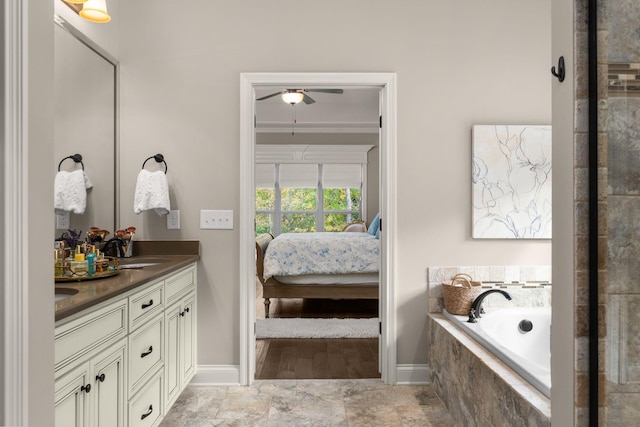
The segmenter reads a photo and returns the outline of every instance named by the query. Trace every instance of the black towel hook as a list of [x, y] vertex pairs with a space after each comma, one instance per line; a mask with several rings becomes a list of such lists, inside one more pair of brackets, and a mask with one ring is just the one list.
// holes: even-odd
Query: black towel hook
[[61, 164], [67, 159], [72, 159], [76, 164], [79, 163], [81, 164], [82, 168], [83, 171], [84, 169], [84, 165], [82, 161], [82, 155], [80, 154], [73, 154], [75, 155], [71, 155], [64, 158], [60, 161], [58, 167], [58, 171], [60, 171]]
[[564, 57], [560, 55], [558, 63], [558, 69], [556, 73], [556, 68], [554, 65], [551, 69], [551, 71], [552, 75], [558, 78], [559, 82], [563, 82], [565, 78], [565, 66]]
[[164, 163], [165, 169], [164, 173], [166, 174], [168, 169], [168, 166], [165, 160], [163, 155], [159, 153], [153, 156], [148, 157], [143, 163], [142, 168], [143, 170], [145, 166], [145, 165], [148, 160], [153, 159], [158, 163]]

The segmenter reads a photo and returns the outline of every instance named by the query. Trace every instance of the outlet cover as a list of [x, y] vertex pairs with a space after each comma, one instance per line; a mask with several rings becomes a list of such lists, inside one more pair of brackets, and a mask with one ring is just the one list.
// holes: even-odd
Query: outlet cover
[[170, 210], [168, 214], [167, 215], [167, 229], [180, 229], [180, 211], [178, 210]]
[[70, 212], [66, 211], [62, 214], [56, 214], [56, 229], [61, 230], [68, 230], [70, 227]]
[[233, 210], [200, 210], [200, 229], [233, 229]]

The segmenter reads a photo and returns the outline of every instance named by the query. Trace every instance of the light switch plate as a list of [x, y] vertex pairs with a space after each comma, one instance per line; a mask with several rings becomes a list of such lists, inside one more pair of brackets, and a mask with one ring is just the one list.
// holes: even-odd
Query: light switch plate
[[167, 215], [167, 229], [180, 229], [180, 211], [178, 210], [170, 210], [168, 214]]
[[233, 210], [200, 210], [200, 229], [233, 229]]

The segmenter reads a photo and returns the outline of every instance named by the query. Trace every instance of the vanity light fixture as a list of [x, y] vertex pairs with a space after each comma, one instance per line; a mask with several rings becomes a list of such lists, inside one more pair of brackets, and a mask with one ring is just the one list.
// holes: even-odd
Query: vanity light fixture
[[89, 21], [99, 23], [108, 23], [111, 19], [107, 11], [106, 4], [106, 0], [87, 0], [83, 5], [82, 9], [79, 13], [80, 16]]
[[304, 93], [292, 90], [288, 90], [281, 95], [282, 100], [286, 103], [293, 104], [291, 105], [296, 104], [302, 101], [304, 97]]

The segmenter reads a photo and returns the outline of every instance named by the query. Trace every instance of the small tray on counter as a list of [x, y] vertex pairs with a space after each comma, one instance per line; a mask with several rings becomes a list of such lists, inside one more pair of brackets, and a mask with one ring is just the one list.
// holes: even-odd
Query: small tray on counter
[[97, 262], [101, 262], [101, 271], [96, 271], [94, 274], [90, 275], [86, 271], [76, 272], [71, 271], [70, 266], [61, 266], [59, 267], [55, 266], [54, 274], [55, 282], [75, 282], [100, 279], [111, 277], [120, 273], [119, 258], [105, 257], [105, 259], [101, 261], [95, 261]]

